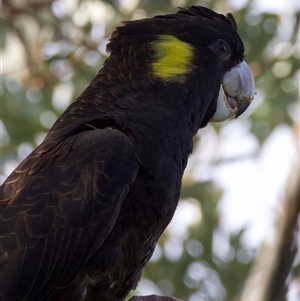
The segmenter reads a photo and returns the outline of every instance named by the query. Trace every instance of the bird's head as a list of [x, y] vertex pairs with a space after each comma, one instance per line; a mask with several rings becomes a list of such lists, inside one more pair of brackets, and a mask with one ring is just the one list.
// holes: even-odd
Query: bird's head
[[[249, 67], [244, 60], [244, 45], [237, 32], [237, 26], [232, 14], [223, 15], [218, 14], [209, 9], [197, 5], [186, 9], [180, 9], [177, 13], [159, 16], [152, 18], [128, 22], [123, 26], [116, 29], [107, 47], [111, 54], [110, 58], [105, 64], [105, 70], [113, 84], [114, 78], [123, 79], [125, 84], [129, 80], [134, 83], [136, 90], [156, 87], [171, 86], [176, 90], [184, 90], [193, 95], [198, 94], [202, 104], [201, 127], [209, 121], [223, 121], [233, 116], [237, 117], [243, 113], [251, 103], [255, 93], [255, 85], [253, 76]], [[113, 73], [117, 66], [117, 75]]]

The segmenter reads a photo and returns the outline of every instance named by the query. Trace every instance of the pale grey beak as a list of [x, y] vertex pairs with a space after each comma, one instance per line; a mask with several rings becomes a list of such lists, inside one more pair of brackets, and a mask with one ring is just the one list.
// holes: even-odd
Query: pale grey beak
[[224, 75], [223, 80], [221, 85], [217, 102], [217, 107], [216, 111], [214, 115], [210, 121], [214, 122], [218, 122], [223, 121], [233, 116], [237, 117], [241, 115], [248, 107], [251, 103], [254, 97], [255, 93], [255, 85], [254, 78], [250, 69], [247, 63], [244, 61], [229, 71]]

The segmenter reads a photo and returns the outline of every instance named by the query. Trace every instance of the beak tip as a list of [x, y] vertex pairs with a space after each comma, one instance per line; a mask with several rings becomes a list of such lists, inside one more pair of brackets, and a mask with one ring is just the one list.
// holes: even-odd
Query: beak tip
[[252, 101], [252, 100], [248, 99], [246, 100], [242, 100], [239, 102], [238, 103], [238, 107], [237, 111], [235, 115], [235, 118], [237, 118], [245, 112], [250, 105]]

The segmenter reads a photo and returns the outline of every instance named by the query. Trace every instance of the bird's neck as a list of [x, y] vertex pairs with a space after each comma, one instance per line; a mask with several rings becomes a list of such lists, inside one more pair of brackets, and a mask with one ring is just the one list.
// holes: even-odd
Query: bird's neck
[[139, 159], [149, 169], [157, 168], [153, 173], [163, 176], [165, 171], [159, 167], [165, 165], [160, 161], [165, 160], [172, 165], [176, 157], [176, 166], [181, 175], [184, 171], [188, 157], [192, 150], [192, 139], [200, 127], [205, 126], [208, 120], [203, 119], [207, 111], [207, 101], [202, 101], [200, 93], [190, 82], [185, 85], [177, 83], [168, 83], [149, 81], [147, 85], [141, 80], [140, 84], [135, 84], [129, 81], [123, 82], [117, 81], [112, 84], [110, 77], [99, 73], [91, 83], [91, 84], [76, 101], [69, 106], [50, 131], [46, 139], [55, 139], [73, 134], [82, 130], [88, 130], [84, 125], [88, 124], [96, 128], [113, 127], [125, 133], [129, 137], [136, 148]]

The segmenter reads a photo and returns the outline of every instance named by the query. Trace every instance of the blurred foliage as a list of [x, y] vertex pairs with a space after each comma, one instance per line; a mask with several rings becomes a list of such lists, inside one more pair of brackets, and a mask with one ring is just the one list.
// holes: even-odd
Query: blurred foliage
[[[252, 132], [262, 144], [273, 129], [280, 124], [292, 125], [293, 113], [296, 109], [297, 89], [299, 82], [299, 12], [294, 12], [289, 22], [283, 15], [271, 14], [258, 14], [253, 8], [252, 2], [246, 2], [242, 9], [236, 10], [226, 1], [206, 0], [201, 1], [175, 0], [171, 1], [151, 0], [75, 0], [3, 0], [1, 26], [2, 71], [1, 114], [2, 178], [35, 147], [39, 144], [55, 120], [73, 99], [78, 96], [97, 73], [106, 57], [105, 45], [113, 29], [123, 21], [166, 13], [175, 12], [177, 6], [184, 7], [194, 4], [207, 6], [221, 13], [233, 12], [239, 27], [239, 32], [244, 41], [246, 49], [246, 58], [256, 78], [257, 88], [257, 97], [246, 118], [250, 119]], [[222, 192], [211, 182], [192, 182], [188, 173], [183, 183], [182, 198], [198, 208], [201, 213], [201, 220], [187, 229], [186, 236], [174, 238], [168, 230], [162, 235], [155, 257], [145, 268], [144, 279], [149, 279], [161, 293], [173, 295], [184, 300], [194, 301], [237, 300], [245, 282], [254, 257], [253, 253], [242, 245], [240, 239], [242, 231], [228, 238], [228, 246], [224, 256], [220, 256], [223, 250], [216, 251], [213, 247], [215, 238], [221, 230], [219, 226], [219, 214], [216, 209]], [[165, 251], [168, 245], [177, 246], [179, 251], [176, 259], [170, 257]], [[288, 23], [289, 27], [287, 33], [282, 27]], [[216, 125], [215, 129], [218, 133], [222, 125]]]

